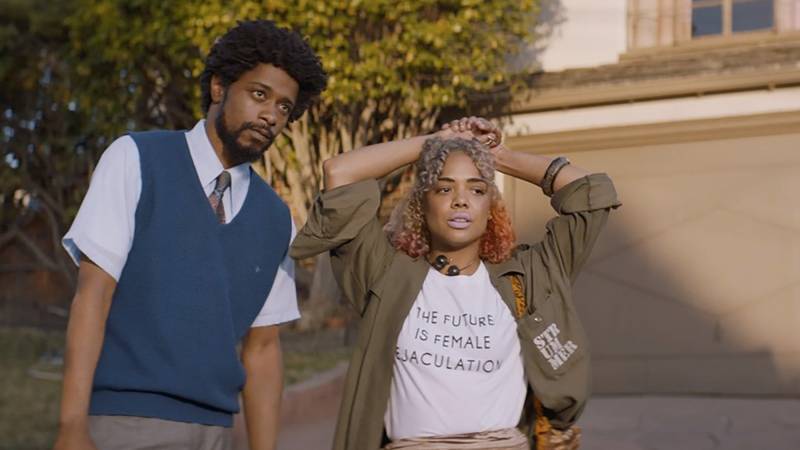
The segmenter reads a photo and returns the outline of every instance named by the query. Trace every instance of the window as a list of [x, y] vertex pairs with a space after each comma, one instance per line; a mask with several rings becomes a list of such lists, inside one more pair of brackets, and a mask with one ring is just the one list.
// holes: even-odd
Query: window
[[734, 1], [732, 5], [732, 33], [761, 30], [774, 28], [775, 8], [775, 4], [770, 0], [757, 0], [745, 1]]
[[634, 49], [680, 45], [688, 42], [712, 40], [737, 35], [795, 32], [800, 31], [800, 0], [629, 0], [628, 7], [629, 48]]
[[749, 32], [763, 30], [770, 30], [774, 28], [775, 8], [775, 0], [692, 0], [691, 29], [691, 38], [716, 35], [728, 35], [734, 33]]
[[711, 0], [709, 1], [697, 0], [692, 1], [691, 34], [693, 38], [702, 36], [723, 34], [723, 8], [722, 1], [717, 1]]

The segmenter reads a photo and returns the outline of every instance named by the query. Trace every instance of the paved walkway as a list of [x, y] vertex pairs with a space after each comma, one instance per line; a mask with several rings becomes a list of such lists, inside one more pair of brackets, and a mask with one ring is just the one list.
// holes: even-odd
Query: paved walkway
[[800, 399], [711, 398], [695, 397], [597, 397], [590, 402], [580, 422], [584, 429], [583, 450], [782, 450], [800, 450]]
[[[591, 400], [580, 422], [584, 432], [581, 450], [800, 450], [800, 399], [767, 399], [747, 398], [627, 396], [623, 397], [597, 397]], [[330, 450], [336, 411], [333, 405], [319, 404], [319, 411], [327, 414], [314, 416], [306, 423], [300, 421], [284, 426], [279, 441], [279, 450]]]

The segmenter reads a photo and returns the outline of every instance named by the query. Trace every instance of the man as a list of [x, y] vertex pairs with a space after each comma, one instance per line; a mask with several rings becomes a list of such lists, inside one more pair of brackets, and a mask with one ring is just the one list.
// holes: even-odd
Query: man
[[[251, 450], [275, 448], [282, 383], [282, 363], [277, 324], [298, 318], [292, 263], [286, 253], [294, 230], [287, 206], [250, 168], [290, 121], [297, 119], [326, 85], [326, 76], [316, 55], [299, 35], [267, 21], [240, 22], [211, 48], [201, 80], [205, 117], [189, 132], [165, 131], [134, 133], [117, 139], [102, 156], [78, 215], [64, 239], [64, 246], [79, 265], [79, 280], [68, 323], [62, 402], [56, 449], [134, 449], [141, 448], [230, 449], [232, 418], [239, 408], [238, 395], [242, 394]], [[242, 342], [240, 358], [235, 348]]]

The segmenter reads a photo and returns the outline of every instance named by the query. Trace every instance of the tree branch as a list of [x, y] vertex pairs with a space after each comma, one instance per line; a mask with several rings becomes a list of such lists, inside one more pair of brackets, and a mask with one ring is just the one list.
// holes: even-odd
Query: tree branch
[[54, 271], [59, 271], [59, 267], [57, 263], [52, 260], [36, 243], [35, 241], [28, 236], [23, 231], [18, 229], [17, 238], [22, 245], [31, 253], [39, 264], [47, 270]]

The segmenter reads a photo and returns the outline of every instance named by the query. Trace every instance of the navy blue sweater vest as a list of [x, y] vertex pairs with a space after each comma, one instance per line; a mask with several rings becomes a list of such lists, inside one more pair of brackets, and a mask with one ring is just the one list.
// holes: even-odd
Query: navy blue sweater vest
[[141, 165], [142, 191], [135, 215], [135, 231], [131, 249], [114, 294], [108, 319], [103, 347], [95, 374], [90, 409], [91, 415], [126, 415], [221, 426], [232, 426], [232, 413], [238, 412], [238, 395], [246, 379], [235, 348], [255, 319], [270, 291], [279, 265], [287, 253], [291, 231], [290, 215], [287, 207], [274, 192], [258, 175], [251, 173], [247, 197], [239, 213], [226, 225], [219, 224], [198, 179], [183, 132], [154, 131], [130, 134], [138, 146]]

